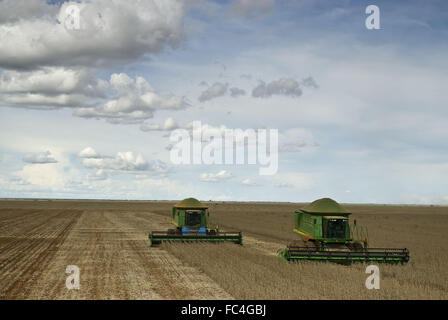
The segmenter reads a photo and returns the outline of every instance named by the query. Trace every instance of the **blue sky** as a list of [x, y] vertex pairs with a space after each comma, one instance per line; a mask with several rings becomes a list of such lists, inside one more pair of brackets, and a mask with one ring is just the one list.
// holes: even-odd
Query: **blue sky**
[[[0, 197], [98, 198], [115, 199], [177, 199], [192, 196], [202, 199], [246, 201], [310, 201], [322, 197], [331, 197], [341, 202], [448, 204], [447, 120], [448, 6], [445, 1], [243, 1], [150, 1], [134, 4], [118, 1], [113, 5], [104, 0], [85, 2], [3, 1], [0, 5]], [[199, 121], [211, 128], [270, 128], [279, 130], [279, 144], [290, 146], [279, 152], [278, 173], [271, 176], [259, 176], [257, 165], [176, 165], [170, 162], [169, 136], [174, 128], [187, 128], [192, 121]], [[81, 30], [68, 30], [58, 21], [68, 5], [81, 5]], [[297, 85], [301, 94], [291, 94], [281, 88], [265, 97], [254, 96], [254, 89], [262, 83], [280, 86], [285, 82]], [[380, 8], [381, 30], [367, 30], [365, 9], [372, 3]], [[201, 102], [200, 97], [213, 89], [223, 89]], [[245, 93], [235, 97], [230, 96], [230, 88], [237, 88]], [[176, 126], [162, 128], [167, 118]], [[304, 79], [312, 79], [317, 86], [307, 86]], [[159, 130], [141, 130], [153, 126]]]

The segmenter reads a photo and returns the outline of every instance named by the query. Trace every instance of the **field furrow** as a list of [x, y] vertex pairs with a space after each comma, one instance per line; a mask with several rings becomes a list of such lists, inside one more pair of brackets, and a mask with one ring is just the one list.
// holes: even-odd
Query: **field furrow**
[[[182, 262], [164, 250], [150, 247], [147, 237], [148, 232], [153, 229], [165, 228], [167, 224], [164, 219], [149, 212], [137, 214], [131, 211], [101, 210], [47, 210], [24, 212], [20, 211], [15, 222], [10, 209], [2, 211], [8, 213], [1, 226], [5, 230], [0, 239], [1, 243], [0, 262], [0, 299], [185, 299], [189, 298], [204, 299], [233, 298], [206, 275]], [[76, 265], [80, 270], [80, 290], [68, 290], [65, 283], [67, 276], [65, 270], [68, 265]]]
[[[261, 203], [234, 203], [212, 202], [208, 204], [212, 215], [220, 221], [221, 231], [243, 231], [243, 246], [229, 243], [213, 244], [208, 243], [166, 244], [156, 247], [149, 247], [148, 232], [173, 228], [170, 219], [170, 212], [173, 202], [163, 201], [87, 201], [47, 200], [43, 201], [0, 201], [0, 299], [261, 299], [446, 299], [448, 295], [448, 275], [446, 269], [448, 258], [444, 245], [447, 241], [448, 211], [443, 207], [353, 206], [349, 207], [359, 224], [368, 226], [371, 246], [382, 247], [408, 247], [412, 256], [408, 265], [380, 265], [381, 290], [366, 290], [365, 285], [366, 276], [364, 263], [345, 266], [328, 263], [307, 262], [287, 264], [280, 262], [276, 255], [288, 243], [298, 239], [292, 231], [292, 212], [301, 204]], [[66, 284], [68, 264], [76, 266], [80, 269], [80, 289], [68, 290]]]
[[0, 293], [0, 297], [10, 299], [23, 298], [27, 296], [30, 289], [34, 285], [34, 281], [45, 271], [47, 265], [51, 263], [52, 259], [59, 247], [65, 240], [68, 234], [81, 213], [80, 211], [70, 210], [66, 210], [55, 215], [52, 219], [48, 220], [44, 228], [43, 224], [39, 224], [39, 227], [28, 233], [28, 237], [17, 239], [15, 244], [10, 242], [7, 246], [7, 248], [3, 248], [0, 254], [0, 265], [2, 272], [0, 280], [2, 284]]

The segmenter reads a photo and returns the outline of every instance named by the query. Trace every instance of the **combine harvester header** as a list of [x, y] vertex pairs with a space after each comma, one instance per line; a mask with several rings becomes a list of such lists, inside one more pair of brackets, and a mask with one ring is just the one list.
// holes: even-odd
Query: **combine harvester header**
[[165, 242], [233, 242], [239, 244], [243, 243], [241, 232], [220, 232], [217, 223], [214, 223], [210, 217], [208, 208], [195, 198], [187, 198], [174, 205], [171, 215], [172, 221], [176, 228], [165, 231], [152, 231], [148, 236], [151, 245], [156, 245]]
[[347, 264], [354, 262], [367, 262], [371, 261], [381, 263], [405, 263], [409, 261], [409, 250], [405, 248], [401, 249], [391, 248], [368, 248], [368, 232], [366, 227], [356, 226], [356, 219], [353, 225], [349, 226], [349, 216], [351, 213], [342, 207], [335, 201], [329, 198], [324, 198], [315, 201], [294, 213], [294, 232], [299, 234], [301, 241], [289, 245], [284, 249], [279, 252], [279, 258], [284, 261], [297, 261], [301, 260], [326, 261]]

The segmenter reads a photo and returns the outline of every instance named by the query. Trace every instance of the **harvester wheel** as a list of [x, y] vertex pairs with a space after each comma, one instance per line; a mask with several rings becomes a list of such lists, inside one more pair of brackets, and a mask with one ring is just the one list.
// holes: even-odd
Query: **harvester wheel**
[[316, 247], [315, 243], [311, 241], [299, 240], [294, 240], [288, 244], [288, 246], [295, 247], [299, 247], [306, 248], [315, 249]]
[[351, 251], [357, 251], [357, 252], [365, 250], [364, 249], [364, 248], [362, 244], [358, 242], [352, 242], [354, 243], [350, 243], [346, 244], [347, 248]]

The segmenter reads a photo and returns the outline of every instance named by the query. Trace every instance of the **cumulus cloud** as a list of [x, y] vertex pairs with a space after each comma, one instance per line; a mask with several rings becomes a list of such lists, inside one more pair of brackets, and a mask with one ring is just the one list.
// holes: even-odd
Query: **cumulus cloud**
[[141, 154], [136, 155], [132, 152], [118, 152], [115, 157], [109, 156], [100, 156], [92, 147], [87, 147], [81, 151], [78, 155], [82, 159], [82, 165], [86, 168], [91, 169], [95, 169], [114, 172], [126, 172], [147, 171], [156, 174], [163, 174], [168, 172], [168, 167], [166, 163], [160, 160], [146, 161]]
[[214, 84], [201, 93], [201, 94], [198, 99], [200, 102], [204, 102], [218, 97], [223, 96], [227, 93], [228, 88], [228, 84], [226, 83], [215, 82]]
[[35, 153], [29, 153], [24, 155], [23, 160], [24, 162], [34, 164], [41, 164], [56, 163], [58, 162], [53, 156], [50, 151], [45, 151], [47, 152]]
[[45, 67], [41, 69], [33, 71], [4, 71], [0, 78], [0, 91], [4, 94], [22, 94], [26, 93], [47, 95], [52, 96], [77, 93], [86, 95], [103, 97], [107, 88], [107, 82], [97, 78], [94, 72], [86, 68]]
[[84, 158], [82, 164], [87, 168], [103, 169], [107, 169], [119, 171], [140, 171], [148, 169], [148, 163], [141, 154], [136, 156], [131, 152], [118, 152], [116, 156], [112, 158]]
[[87, 107], [77, 108], [73, 114], [78, 117], [104, 119], [112, 123], [141, 123], [145, 120], [153, 117], [154, 110], [180, 110], [186, 108], [188, 105], [183, 98], [170, 94], [163, 94], [156, 92], [148, 82], [143, 77], [138, 77], [134, 80], [124, 73], [113, 74], [110, 79], [109, 84], [110, 90], [114, 92], [114, 96], [105, 102], [92, 107]]
[[[51, 6], [46, 4], [44, 0], [22, 1], [11, 0], [0, 2], [0, 37], [2, 41], [0, 47], [0, 67], [8, 69], [31, 69], [43, 66], [60, 66], [77, 65], [98, 67], [112, 65], [117, 62], [127, 62], [146, 56], [160, 52], [167, 47], [177, 47], [184, 39], [183, 20], [186, 10], [185, 2], [177, 0], [160, 0], [134, 1], [118, 0], [114, 1], [104, 0], [96, 0], [75, 2], [71, 1], [58, 5]], [[73, 4], [80, 8], [80, 30], [72, 30], [66, 27], [67, 8]], [[32, 7], [27, 7], [30, 2]]]
[[[216, 126], [205, 123], [201, 123], [200, 130], [202, 134], [202, 138], [206, 137], [215, 136], [222, 136], [228, 128], [224, 125], [222, 125]], [[194, 122], [190, 122], [184, 127], [191, 132], [195, 129]]]
[[46, 110], [50, 110], [59, 108], [70, 107], [76, 107], [85, 103], [86, 97], [82, 95], [76, 94], [70, 95], [64, 94], [53, 96], [38, 94], [26, 93], [28, 94], [23, 94], [3, 95], [0, 100], [2, 106], [15, 107], [29, 109]]
[[252, 91], [252, 96], [258, 98], [268, 98], [274, 95], [281, 95], [293, 97], [299, 97], [303, 94], [299, 83], [295, 79], [289, 78], [281, 78], [281, 79], [270, 82], [266, 84], [264, 81], [260, 81], [258, 85]]
[[229, 89], [231, 97], [236, 97], [241, 96], [246, 94], [246, 91], [242, 89], [235, 87], [233, 87]]
[[65, 190], [72, 180], [74, 176], [75, 170], [71, 168], [66, 172], [61, 164], [54, 164], [56, 165], [47, 166], [25, 165], [21, 171], [15, 172], [16, 176], [17, 176], [28, 184], [26, 190], [30, 188], [41, 188], [47, 190], [51, 190], [60, 192]]
[[109, 81], [97, 78], [94, 72], [84, 68], [69, 69], [58, 67], [51, 67], [33, 71], [5, 71], [0, 77], [0, 105], [14, 107], [37, 109], [51, 109], [71, 107], [75, 109], [73, 113], [77, 117], [103, 119], [111, 123], [140, 123], [147, 119], [151, 118], [156, 110], [178, 110], [186, 108], [188, 105], [183, 97], [179, 97], [169, 93], [159, 93], [143, 78], [138, 76], [134, 79], [123, 73], [117, 74], [112, 74]]
[[200, 174], [200, 180], [204, 182], [217, 182], [227, 180], [231, 178], [232, 176], [233, 175], [229, 172], [225, 170], [222, 170], [217, 173], [204, 173]]
[[54, 16], [58, 10], [57, 6], [47, 4], [46, 1], [38, 0], [2, 0], [0, 3], [0, 24], [12, 23], [16, 22], [21, 19], [31, 19], [40, 18]]
[[[183, 40], [183, 19], [186, 9], [190, 2], [175, 0], [153, 0], [133, 2], [121, 0], [111, 1], [105, 0], [71, 1], [60, 4], [48, 4], [43, 0], [2, 0], [0, 4], [0, 68], [6, 69], [0, 74], [0, 106], [48, 110], [62, 108], [74, 108], [73, 116], [87, 118], [104, 119], [110, 123], [125, 124], [141, 123], [147, 119], [152, 118], [155, 110], [180, 110], [188, 105], [183, 98], [169, 93], [158, 92], [142, 77], [131, 78], [124, 73], [112, 74], [109, 81], [97, 77], [95, 69], [99, 67], [115, 66], [117, 62], [121, 63], [132, 62], [139, 58], [144, 58], [159, 52], [170, 46], [176, 46]], [[71, 5], [80, 8], [80, 30], [72, 30], [66, 27], [67, 10]]]
[[87, 147], [80, 151], [78, 155], [81, 158], [99, 158], [103, 157], [101, 156], [91, 147]]
[[[213, 125], [206, 123], [200, 123], [200, 127], [198, 125], [194, 126], [195, 122], [190, 122], [185, 125], [179, 125], [176, 121], [171, 118], [168, 118], [163, 125], [153, 124], [155, 125], [141, 125], [141, 131], [169, 131], [177, 129], [186, 129], [195, 140], [197, 136], [193, 135], [193, 129], [200, 129], [201, 133], [201, 141], [206, 142], [214, 142], [219, 148], [220, 144], [209, 137], [224, 137], [226, 130], [231, 129], [224, 125]], [[311, 131], [304, 128], [288, 128], [290, 129], [279, 130], [278, 139], [278, 148], [279, 152], [300, 152], [306, 150], [310, 150], [319, 146], [314, 137]], [[234, 141], [246, 145], [250, 142], [246, 135], [247, 129], [236, 128], [232, 129], [234, 134]], [[248, 128], [254, 131], [254, 137], [257, 138], [257, 129], [269, 129], [265, 127]], [[165, 147], [166, 150], [171, 151], [174, 145], [170, 144]]]
[[68, 69], [60, 67], [49, 67], [33, 71], [4, 71], [0, 78], [0, 104], [8, 106], [35, 109], [51, 109], [63, 107], [76, 107], [84, 105], [90, 99], [105, 98], [108, 85], [107, 81], [97, 78], [94, 72], [83, 68]]
[[140, 127], [141, 130], [145, 132], [150, 131], [170, 131], [179, 128], [179, 126], [173, 118], [169, 117], [165, 121], [162, 125], [158, 124], [142, 124]]
[[275, 0], [256, 0], [258, 1], [250, 0], [234, 0], [231, 4], [230, 11], [230, 15], [243, 17], [252, 18], [258, 17], [266, 14], [271, 11], [275, 4]]
[[95, 172], [95, 173], [87, 175], [88, 180], [92, 180], [99, 181], [106, 180], [108, 177], [108, 175], [105, 170], [101, 169], [100, 169]]

